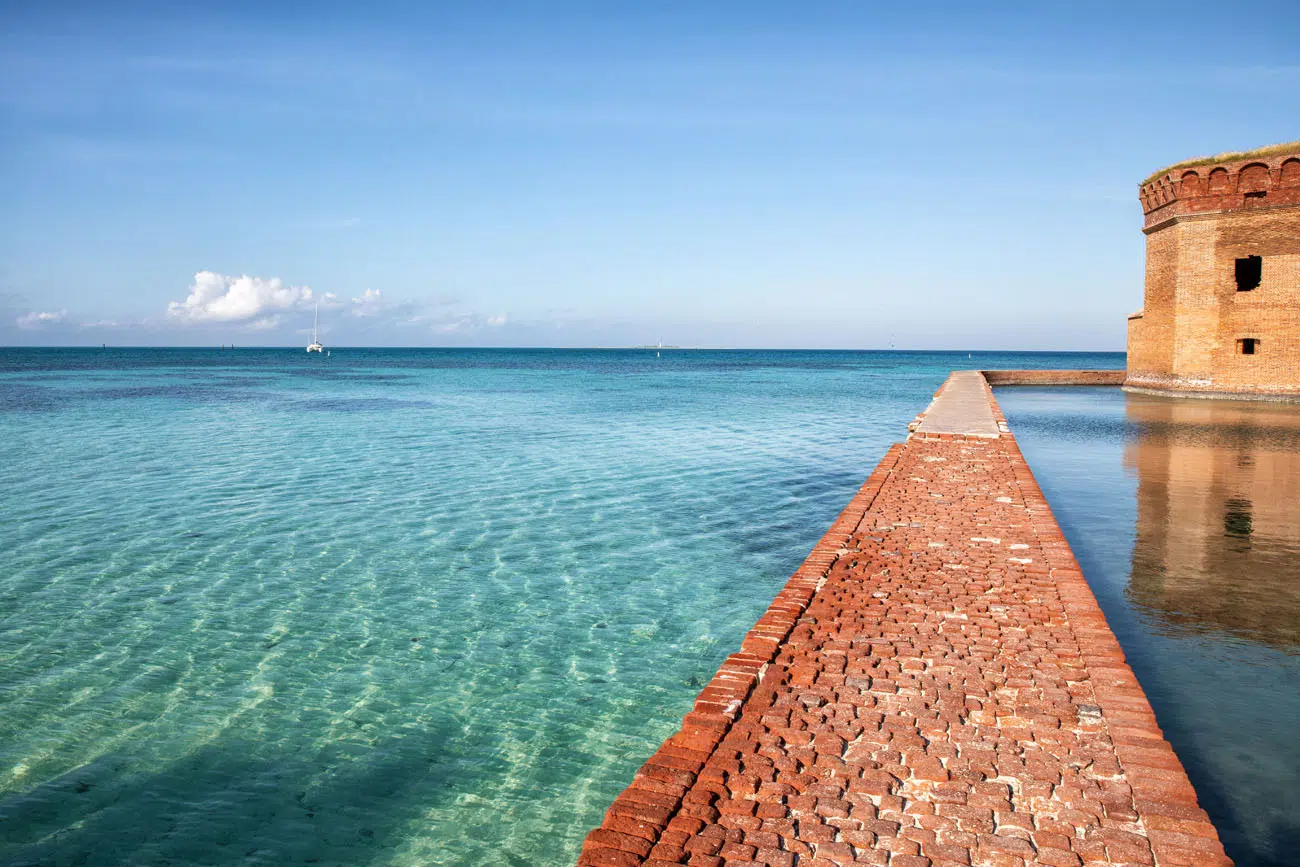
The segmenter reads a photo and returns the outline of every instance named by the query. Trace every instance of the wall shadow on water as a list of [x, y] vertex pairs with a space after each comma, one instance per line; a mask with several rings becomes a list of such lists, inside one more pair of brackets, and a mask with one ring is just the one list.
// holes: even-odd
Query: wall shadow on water
[[414, 734], [384, 738], [365, 750], [366, 761], [349, 761], [346, 748], [322, 750], [313, 754], [254, 758], [255, 747], [240, 734], [226, 736], [147, 773], [126, 771], [127, 760], [108, 755], [25, 792], [12, 794], [0, 800], [0, 860], [9, 865], [97, 865], [280, 864], [357, 865], [390, 862], [427, 811], [457, 795], [456, 779], [475, 770], [442, 747], [453, 740], [460, 724], [447, 717]]

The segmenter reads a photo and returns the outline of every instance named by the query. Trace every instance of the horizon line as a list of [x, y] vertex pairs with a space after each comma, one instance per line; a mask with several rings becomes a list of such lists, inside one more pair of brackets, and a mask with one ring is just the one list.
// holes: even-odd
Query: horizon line
[[[372, 350], [499, 351], [756, 351], [783, 352], [917, 352], [958, 354], [963, 353], [1070, 354], [1101, 354], [1124, 355], [1127, 350], [1081, 349], [977, 349], [973, 348], [951, 349], [912, 348], [780, 347], [750, 346], [696, 346], [612, 345], [570, 346], [536, 345], [502, 346], [442, 346], [348, 345], [341, 344], [325, 348]], [[128, 344], [95, 346], [91, 344], [17, 344], [13, 345], [0, 345], [0, 350], [61, 349], [95, 350], [125, 349], [212, 350], [211, 345], [166, 345]], [[303, 352], [303, 347], [295, 345], [241, 345], [218, 345], [217, 351], [233, 351], [254, 350], [277, 351], [288, 350]]]

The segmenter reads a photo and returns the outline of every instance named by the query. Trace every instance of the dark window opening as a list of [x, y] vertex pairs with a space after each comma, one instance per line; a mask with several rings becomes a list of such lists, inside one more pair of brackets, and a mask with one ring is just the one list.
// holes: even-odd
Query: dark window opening
[[1266, 197], [1268, 191], [1264, 191], [1252, 191], [1244, 193], [1244, 199], [1261, 199]]
[[1236, 498], [1232, 498], [1225, 501], [1224, 527], [1225, 535], [1240, 537], [1250, 537], [1253, 532], [1252, 504], [1249, 500]]
[[1260, 340], [1256, 338], [1243, 338], [1238, 341], [1239, 353], [1245, 355], [1252, 355], [1257, 353], [1259, 348]]
[[1250, 291], [1255, 289], [1260, 285], [1262, 278], [1262, 258], [1258, 256], [1250, 256], [1242, 258], [1235, 259], [1235, 275], [1237, 291]]

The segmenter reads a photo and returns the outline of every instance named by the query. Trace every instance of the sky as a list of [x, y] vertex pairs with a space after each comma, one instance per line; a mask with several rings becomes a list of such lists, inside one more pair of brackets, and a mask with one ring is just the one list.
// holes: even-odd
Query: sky
[[1033, 4], [677, 2], [73, 3], [12, 1], [0, 4], [0, 345], [306, 345], [317, 304], [326, 346], [622, 346], [658, 343], [707, 347], [1123, 350], [1127, 315], [1142, 306], [1144, 240], [1136, 185], [1153, 170], [1188, 157], [1300, 139], [1300, 16], [1290, 2]]

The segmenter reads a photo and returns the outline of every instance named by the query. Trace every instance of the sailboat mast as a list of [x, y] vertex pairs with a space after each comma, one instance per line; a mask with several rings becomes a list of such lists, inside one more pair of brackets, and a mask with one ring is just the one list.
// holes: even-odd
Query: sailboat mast
[[313, 329], [313, 344], [319, 343], [318, 336], [318, 326], [319, 304], [317, 301], [315, 311]]

